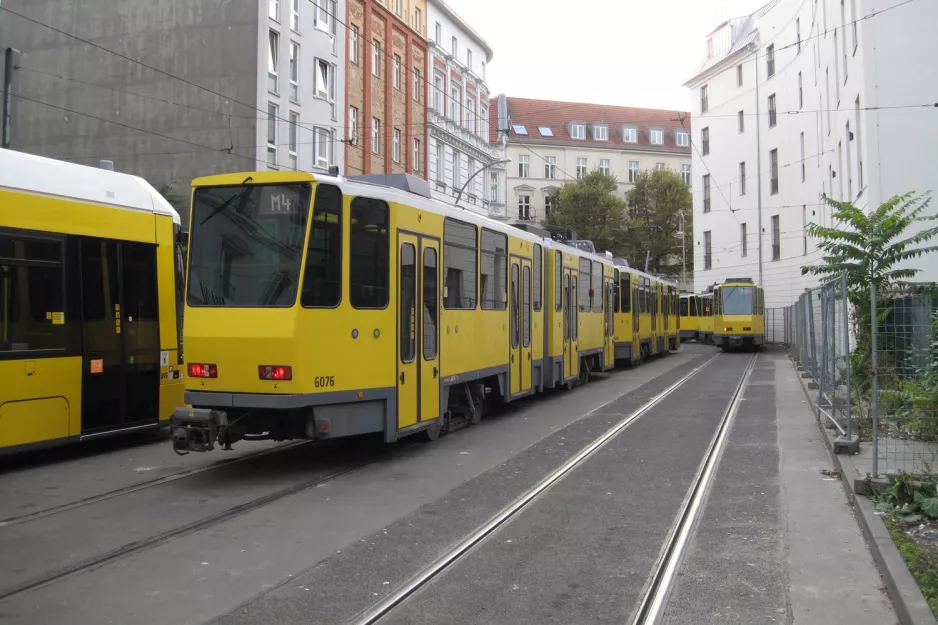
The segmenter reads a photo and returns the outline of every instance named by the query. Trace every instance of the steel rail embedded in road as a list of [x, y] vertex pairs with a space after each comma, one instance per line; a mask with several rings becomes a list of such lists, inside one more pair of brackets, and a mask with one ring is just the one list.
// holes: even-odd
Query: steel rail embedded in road
[[153, 487], [221, 468], [225, 468], [247, 460], [251, 460], [304, 445], [310, 444], [314, 441], [303, 440], [277, 447], [247, 454], [233, 459], [225, 459], [209, 465], [161, 477], [87, 497], [76, 501], [53, 506], [21, 515], [0, 520], [0, 529], [49, 516], [136, 492]]
[[[535, 498], [594, 454], [608, 442], [670, 395], [721, 355], [717, 354], [696, 367], [676, 382], [644, 404], [604, 433], [497, 514], [452, 549], [423, 569], [392, 593], [350, 621], [353, 625], [371, 625], [387, 614], [428, 582], [440, 574], [477, 544], [496, 530], [532, 502]], [[602, 408], [599, 407], [586, 415]]]
[[693, 481], [657, 563], [650, 577], [641, 601], [630, 622], [633, 625], [655, 625], [666, 602], [672, 583], [688, 541], [692, 534], [697, 517], [715, 471], [734, 418], [740, 404], [746, 384], [752, 372], [757, 357], [755, 353], [748, 363], [723, 414], [716, 433]]

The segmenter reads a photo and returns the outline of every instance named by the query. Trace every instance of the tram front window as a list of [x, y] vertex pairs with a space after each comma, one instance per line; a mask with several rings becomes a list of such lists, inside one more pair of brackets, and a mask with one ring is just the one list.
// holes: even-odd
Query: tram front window
[[189, 306], [232, 307], [290, 307], [296, 303], [309, 210], [311, 187], [305, 183], [292, 184], [252, 185], [247, 184], [219, 187], [205, 187], [196, 189], [193, 200], [190, 239], [190, 257], [187, 301]]
[[751, 315], [753, 311], [753, 287], [743, 287], [731, 286], [722, 288], [723, 304], [723, 309], [722, 314], [727, 315]]

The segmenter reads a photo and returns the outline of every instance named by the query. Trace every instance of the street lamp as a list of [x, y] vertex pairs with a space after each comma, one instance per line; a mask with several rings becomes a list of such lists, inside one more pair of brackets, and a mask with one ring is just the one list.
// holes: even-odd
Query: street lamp
[[454, 206], [457, 206], [463, 192], [474, 177], [486, 169], [496, 165], [511, 163], [510, 157], [502, 160], [492, 162], [478, 169], [478, 170], [468, 177], [457, 195]]

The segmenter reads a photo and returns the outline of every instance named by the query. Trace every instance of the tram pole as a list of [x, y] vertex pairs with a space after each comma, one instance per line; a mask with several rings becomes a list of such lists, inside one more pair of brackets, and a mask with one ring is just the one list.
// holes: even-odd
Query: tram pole
[[4, 61], [3, 92], [2, 117], [2, 138], [0, 138], [0, 147], [7, 149], [11, 149], [12, 145], [12, 112], [13, 108], [12, 95], [13, 83], [14, 61], [18, 51], [10, 47], [5, 50]]

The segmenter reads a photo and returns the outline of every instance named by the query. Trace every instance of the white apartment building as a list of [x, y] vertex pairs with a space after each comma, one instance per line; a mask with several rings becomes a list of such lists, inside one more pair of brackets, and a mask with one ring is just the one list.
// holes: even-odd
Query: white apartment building
[[[681, 174], [687, 184], [691, 182], [690, 114], [672, 111], [518, 98], [499, 95], [494, 104], [492, 143], [503, 147], [504, 157], [512, 159], [505, 169], [504, 196], [508, 202], [506, 217], [513, 222], [543, 222], [551, 210], [550, 195], [567, 181], [578, 179], [590, 170], [599, 169], [616, 176], [619, 196], [625, 198], [640, 170], [667, 168]], [[501, 193], [501, 180], [492, 180], [491, 193]], [[683, 127], [678, 115], [684, 116]]]
[[[795, 301], [802, 291], [817, 284], [815, 278], [801, 275], [800, 267], [817, 262], [822, 255], [806, 232], [808, 222], [832, 225], [831, 210], [823, 201], [825, 194], [839, 201], [850, 201], [860, 208], [874, 208], [896, 194], [936, 190], [938, 181], [938, 87], [938, 66], [924, 60], [938, 58], [938, 40], [932, 31], [938, 22], [938, 2], [895, 3], [890, 0], [772, 0], [750, 15], [721, 23], [706, 39], [707, 58], [685, 85], [693, 92], [693, 157], [695, 290], [732, 277], [752, 277], [765, 287], [767, 307], [785, 306]], [[938, 280], [938, 258], [917, 260], [909, 265], [924, 270], [917, 279]]]
[[468, 182], [458, 204], [479, 214], [490, 214], [491, 196], [486, 187], [489, 171], [480, 171], [497, 160], [496, 152], [489, 144], [489, 91], [486, 82], [486, 67], [493, 55], [490, 47], [444, 0], [428, 0], [428, 43], [431, 61], [428, 66], [430, 100], [427, 105], [428, 180], [432, 196], [453, 203], [462, 187]]
[[345, 106], [344, 90], [346, 59], [344, 17], [346, 13], [345, 0], [261, 0], [259, 4], [256, 88], [258, 109], [267, 111], [267, 122], [256, 124], [258, 168], [307, 170], [337, 166], [344, 173], [344, 151], [341, 142], [345, 135], [343, 125]]

